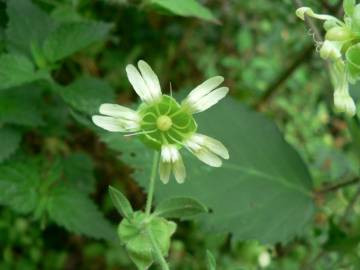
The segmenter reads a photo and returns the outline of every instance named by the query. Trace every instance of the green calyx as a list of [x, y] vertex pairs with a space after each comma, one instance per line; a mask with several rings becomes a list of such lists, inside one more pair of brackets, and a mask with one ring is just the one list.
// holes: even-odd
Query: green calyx
[[192, 115], [173, 98], [164, 94], [159, 102], [151, 104], [143, 104], [139, 107], [138, 112], [142, 118], [141, 125], [141, 140], [147, 145], [156, 150], [160, 150], [162, 145], [167, 144], [173, 144], [181, 148], [183, 142], [197, 131], [197, 125]]
[[156, 260], [155, 252], [152, 241], [156, 241], [162, 255], [163, 256], [167, 256], [170, 247], [171, 237], [174, 233], [176, 229], [176, 224], [161, 217], [149, 216], [140, 211], [139, 212], [135, 212], [131, 219], [123, 219], [118, 228], [118, 235], [121, 241], [125, 246], [128, 253], [132, 261], [137, 265], [138, 269], [148, 269]]

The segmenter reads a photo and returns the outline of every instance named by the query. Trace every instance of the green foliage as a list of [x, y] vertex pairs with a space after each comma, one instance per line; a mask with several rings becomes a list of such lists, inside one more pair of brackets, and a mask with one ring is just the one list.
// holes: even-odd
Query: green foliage
[[203, 6], [196, 0], [182, 0], [181, 2], [176, 0], [151, 0], [148, 2], [155, 6], [162, 8], [176, 15], [187, 17], [196, 17], [205, 20], [209, 21], [216, 22], [217, 20], [210, 10]]
[[32, 62], [24, 56], [12, 54], [6, 54], [0, 56], [0, 90], [2, 89], [19, 86], [23, 84], [29, 83], [40, 79], [44, 79], [48, 76], [47, 72], [39, 71], [35, 71], [35, 68]]
[[[204, 219], [204, 224], [213, 231], [226, 231], [232, 233], [236, 239], [250, 239], [254, 238], [264, 242], [272, 243], [280, 241], [285, 242], [304, 231], [304, 226], [308, 224], [314, 212], [314, 204], [311, 193], [312, 181], [308, 171], [296, 152], [284, 141], [276, 127], [267, 119], [242, 106], [229, 98], [210, 111], [205, 116], [199, 115], [197, 121], [202, 129], [201, 132], [221, 139], [230, 150], [230, 160], [220, 169], [211, 169], [198, 163], [198, 161], [185, 162], [190, 180], [179, 186], [176, 182], [158, 186], [156, 195], [162, 199], [174, 196], [190, 196], [199, 200], [211, 209], [213, 213]], [[122, 151], [125, 155], [125, 160], [141, 170], [136, 171], [135, 176], [141, 185], [146, 187], [147, 177], [145, 172], [149, 171], [151, 154], [142, 150], [142, 146], [135, 141], [124, 143], [117, 136], [107, 134], [102, 138], [113, 149]], [[212, 123], [223, 123], [220, 129]], [[265, 133], [267, 140], [262, 140]]]
[[174, 197], [160, 202], [154, 212], [154, 215], [159, 216], [166, 218], [187, 218], [192, 217], [198, 214], [205, 213], [209, 210], [201, 203], [193, 198], [183, 197]]
[[207, 255], [207, 269], [210, 270], [216, 270], [216, 261], [212, 253], [211, 253], [208, 249], [206, 253]]
[[21, 139], [21, 133], [17, 130], [13, 128], [7, 127], [4, 127], [0, 128], [0, 150], [1, 148], [0, 157], [0, 163], [1, 163], [8, 158], [18, 149]]
[[55, 62], [67, 57], [80, 50], [83, 49], [97, 41], [103, 41], [106, 36], [108, 35], [111, 25], [105, 23], [89, 22], [75, 22], [73, 23], [65, 23], [59, 26], [55, 31], [51, 33], [45, 41], [43, 46], [44, 54], [47, 60], [51, 62]]

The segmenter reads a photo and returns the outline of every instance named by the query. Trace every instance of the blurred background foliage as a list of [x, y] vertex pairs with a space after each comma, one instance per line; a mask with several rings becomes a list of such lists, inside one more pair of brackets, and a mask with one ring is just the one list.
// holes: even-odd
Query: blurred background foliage
[[[359, 118], [349, 119], [333, 112], [332, 89], [325, 65], [317, 56], [312, 34], [294, 14], [298, 2], [290, 0], [225, 0], [183, 1], [190, 7], [181, 9], [177, 5], [182, 1], [148, 0], [3, 0], [0, 4], [0, 190], [4, 191], [0, 198], [0, 269], [135, 269], [117, 240], [114, 226], [120, 221], [106, 191], [109, 184], [121, 189], [138, 210], [144, 203], [144, 192], [134, 181], [134, 164], [117, 150], [123, 150], [124, 143], [118, 134], [102, 138], [110, 147], [101, 142], [98, 130], [89, 123], [89, 116], [97, 111], [99, 104], [110, 101], [126, 104], [136, 101], [136, 97], [125, 75], [125, 66], [140, 59], [148, 61], [160, 77], [164, 92], [188, 91], [207, 78], [216, 75], [223, 75], [233, 98], [266, 116], [259, 124], [270, 120], [276, 123], [287, 142], [297, 150], [309, 169], [314, 183], [313, 196], [316, 208], [307, 225], [298, 224], [304, 231], [285, 240], [278, 237], [267, 243], [255, 237], [242, 241], [226, 233], [206, 233], [202, 222], [181, 221], [173, 240], [169, 260], [172, 269], [206, 269], [206, 249], [211, 250], [217, 259], [218, 269], [240, 270], [265, 269], [283, 270], [302, 269], [360, 269], [360, 226], [358, 194], [360, 147]], [[321, 13], [340, 15], [342, 11], [342, 1], [309, 0], [302, 3]], [[230, 121], [250, 121], [258, 119], [234, 114]], [[274, 206], [268, 216], [281, 216], [282, 212]], [[234, 130], [221, 130], [223, 124], [217, 123], [220, 133], [230, 133]], [[272, 142], [267, 133], [263, 133], [263, 140]], [[121, 147], [111, 145], [118, 138]], [[238, 122], [236, 128], [241, 130], [242, 122]], [[236, 147], [236, 137], [230, 148]], [[243, 205], [233, 205], [240, 210]], [[57, 27], [63, 28], [52, 34]], [[247, 219], [241, 222], [246, 227]]]

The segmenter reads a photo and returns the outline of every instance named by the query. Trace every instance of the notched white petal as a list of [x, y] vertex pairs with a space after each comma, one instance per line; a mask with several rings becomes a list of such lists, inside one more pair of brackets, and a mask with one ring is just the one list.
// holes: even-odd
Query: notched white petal
[[216, 76], [207, 80], [198, 86], [190, 92], [187, 99], [191, 101], [195, 101], [203, 96], [207, 94], [220, 85], [224, 80], [225, 79], [221, 76]]
[[138, 67], [145, 82], [147, 86], [149, 92], [153, 100], [158, 100], [161, 96], [161, 88], [159, 80], [156, 74], [152, 69], [145, 61], [141, 60], [138, 63]]
[[169, 182], [171, 171], [171, 164], [167, 162], [160, 161], [159, 167], [159, 171], [160, 179], [164, 184], [167, 184]]
[[173, 167], [174, 175], [177, 182], [181, 184], [182, 183], [185, 181], [186, 175], [186, 170], [182, 159], [181, 157], [176, 161], [174, 162]]
[[100, 106], [99, 111], [100, 113], [105, 115], [114, 117], [118, 118], [122, 118], [135, 121], [140, 121], [140, 117], [138, 113], [136, 111], [126, 107], [116, 104], [109, 104], [105, 103]]
[[199, 151], [195, 152], [194, 151], [194, 155], [200, 160], [206, 164], [213, 167], [221, 167], [222, 165], [222, 160], [217, 156], [205, 148], [204, 148]]
[[106, 130], [113, 132], [123, 132], [124, 130], [124, 129], [115, 118], [112, 117], [95, 115], [95, 116], [92, 117], [92, 120], [94, 124]]

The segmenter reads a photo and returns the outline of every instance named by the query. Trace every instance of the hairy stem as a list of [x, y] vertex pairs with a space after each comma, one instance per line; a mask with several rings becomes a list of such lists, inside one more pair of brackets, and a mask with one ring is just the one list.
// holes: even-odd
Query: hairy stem
[[146, 210], [145, 210], [147, 215], [150, 215], [153, 198], [155, 187], [155, 182], [157, 173], [157, 169], [159, 160], [159, 152], [157, 151], [154, 152], [152, 168], [150, 177], [148, 193], [146, 204]]

